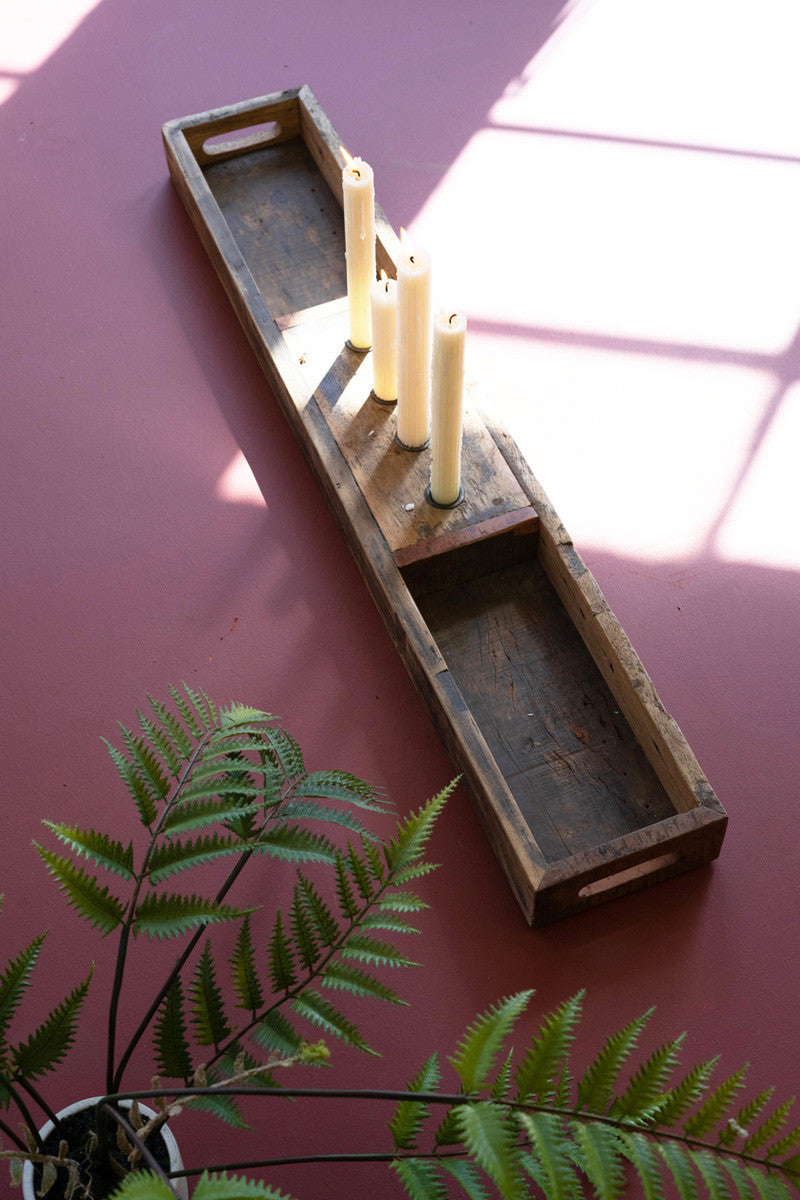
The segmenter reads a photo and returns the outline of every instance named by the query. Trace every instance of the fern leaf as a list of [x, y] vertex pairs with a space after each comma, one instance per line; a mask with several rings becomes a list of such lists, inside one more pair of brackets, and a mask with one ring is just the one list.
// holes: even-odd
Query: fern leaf
[[422, 1158], [404, 1158], [393, 1160], [392, 1165], [411, 1200], [447, 1200], [446, 1188], [439, 1172], [438, 1165]]
[[107, 740], [102, 739], [125, 785], [137, 806], [142, 824], [149, 829], [156, 820], [158, 813], [154, 795], [133, 765], [126, 757]]
[[[265, 1183], [228, 1175], [203, 1172], [193, 1193], [193, 1200], [291, 1200], [290, 1197]], [[121, 1200], [129, 1200], [125, 1195]], [[129, 1198], [133, 1200], [139, 1200], [139, 1198]], [[145, 1200], [144, 1195], [140, 1200]], [[160, 1200], [159, 1196], [154, 1200]]]
[[674, 1142], [664, 1142], [656, 1146], [657, 1151], [664, 1160], [668, 1167], [675, 1184], [680, 1200], [697, 1200], [697, 1186], [696, 1177], [692, 1168], [690, 1156], [686, 1150]]
[[293, 951], [285, 932], [281, 911], [277, 910], [268, 952], [268, 964], [270, 977], [274, 992], [287, 991], [295, 985], [297, 978]]
[[251, 1032], [251, 1036], [258, 1045], [271, 1052], [287, 1058], [293, 1056], [300, 1047], [301, 1039], [287, 1018], [277, 1010], [272, 1010], [263, 1017], [258, 1024]]
[[[400, 954], [392, 945], [372, 937], [362, 931], [356, 932], [348, 938], [341, 951], [343, 957], [350, 958], [363, 963], [379, 966], [398, 967], [408, 967], [421, 965]], [[408, 927], [403, 931], [408, 932]]]
[[544, 1176], [541, 1186], [548, 1200], [571, 1200], [579, 1191], [576, 1178], [566, 1151], [562, 1122], [554, 1114], [519, 1112], [517, 1118]]
[[742, 1087], [747, 1069], [746, 1065], [734, 1072], [713, 1092], [695, 1114], [686, 1121], [683, 1128], [687, 1136], [700, 1138], [712, 1130], [728, 1109], [735, 1095]]
[[[175, 1194], [167, 1181], [150, 1170], [142, 1169], [126, 1176], [119, 1186], [115, 1194], [115, 1200], [174, 1200]], [[222, 1200], [221, 1195], [214, 1198], [212, 1194], [207, 1194], [205, 1200]]]
[[170, 685], [169, 690], [176, 708], [181, 717], [190, 736], [196, 741], [201, 739], [205, 730], [205, 726], [196, 716], [193, 705], [187, 696], [179, 691], [176, 687]]
[[0, 979], [0, 1060], [5, 1040], [5, 1035], [23, 996], [30, 983], [30, 978], [47, 933], [43, 933], [36, 936], [26, 948], [14, 959], [10, 959]]
[[411, 814], [403, 823], [398, 823], [396, 837], [384, 845], [384, 851], [389, 868], [392, 873], [400, 872], [417, 861], [423, 854], [433, 830], [437, 818], [449, 797], [459, 781], [455, 779], [441, 791], [420, 808], [416, 814]]
[[362, 836], [367, 836], [367, 831], [362, 822], [349, 811], [323, 807], [308, 800], [297, 800], [283, 803], [280, 811], [281, 819], [294, 821], [309, 820], [338, 825]]
[[211, 1093], [196, 1097], [192, 1101], [192, 1109], [208, 1112], [222, 1121], [231, 1128], [245, 1130], [252, 1128], [244, 1118], [237, 1102], [233, 1096]]
[[619, 1140], [614, 1129], [604, 1125], [588, 1122], [572, 1121], [571, 1126], [575, 1144], [580, 1150], [579, 1160], [582, 1171], [587, 1175], [599, 1200], [619, 1200], [623, 1193], [625, 1185], [625, 1175], [622, 1162]]
[[779, 1158], [785, 1155], [800, 1142], [800, 1126], [797, 1126], [777, 1142], [769, 1147], [765, 1156], [769, 1159]]
[[497, 1105], [488, 1101], [457, 1106], [456, 1114], [463, 1141], [478, 1164], [494, 1181], [504, 1200], [523, 1200], [525, 1190], [520, 1171], [520, 1157], [512, 1127], [506, 1118], [505, 1112]]
[[232, 854], [240, 853], [248, 847], [232, 835], [224, 837], [217, 833], [194, 840], [181, 841], [177, 840], [162, 842], [155, 846], [149, 860], [148, 874], [151, 884], [156, 884], [175, 874]]
[[781, 1130], [785, 1123], [789, 1112], [794, 1102], [794, 1096], [777, 1107], [773, 1112], [751, 1135], [746, 1142], [744, 1148], [745, 1153], [751, 1153], [767, 1144]]
[[751, 1200], [753, 1193], [751, 1186], [751, 1180], [747, 1170], [742, 1164], [726, 1155], [721, 1161], [733, 1184], [734, 1194], [745, 1200]]
[[356, 901], [342, 854], [337, 852], [335, 858], [335, 885], [338, 902], [342, 913], [348, 921], [353, 921], [359, 911], [359, 907]]
[[[214, 1075], [214, 1081], [237, 1079], [242, 1086], [265, 1087], [279, 1087], [272, 1073], [263, 1063], [261, 1059], [257, 1059], [237, 1042], [233, 1042], [218, 1061], [218, 1068]], [[246, 1072], [246, 1078], [241, 1077]]]
[[129, 760], [151, 791], [156, 800], [164, 800], [170, 793], [170, 782], [157, 755], [144, 739], [137, 737], [123, 725], [119, 725], [125, 747], [128, 753]]
[[645, 1200], [662, 1200], [663, 1192], [661, 1161], [653, 1145], [643, 1134], [632, 1131], [625, 1131], [620, 1134], [622, 1152], [634, 1167], [641, 1183]]
[[294, 783], [292, 790], [293, 796], [319, 799], [340, 800], [371, 811], [384, 812], [389, 807], [381, 795], [372, 785], [346, 772], [329, 770], [309, 773]]
[[424, 861], [410, 866], [397, 873], [393, 876], [393, 882], [397, 885], [404, 885], [407, 883], [423, 877], [438, 869], [439, 864], [428, 861]]
[[320, 942], [323, 946], [333, 946], [341, 936], [341, 931], [328, 906], [311, 881], [298, 871], [297, 877], [306, 910], [313, 923]]
[[681, 1034], [675, 1039], [663, 1045], [654, 1052], [633, 1076], [624, 1092], [614, 1100], [610, 1112], [612, 1116], [625, 1118], [629, 1120], [646, 1121], [659, 1111], [660, 1105], [664, 1098], [664, 1090], [667, 1080], [679, 1061], [680, 1048], [685, 1038], [685, 1034]]
[[293, 825], [280, 825], [265, 831], [254, 845], [256, 852], [263, 853], [280, 860], [295, 863], [317, 862], [331, 864], [335, 861], [335, 847], [325, 836]]
[[362, 838], [362, 846], [365, 856], [365, 860], [372, 875], [377, 884], [381, 885], [385, 879], [386, 867], [378, 847], [369, 838]]
[[181, 790], [180, 799], [181, 805], [194, 801], [217, 797], [234, 797], [238, 801], [254, 801], [260, 796], [262, 789], [261, 784], [252, 781], [248, 772], [247, 777], [242, 773], [233, 778], [229, 771], [222, 772], [217, 770], [199, 778], [195, 777]]
[[563, 1003], [541, 1023], [538, 1036], [532, 1042], [517, 1070], [515, 1077], [517, 1090], [516, 1099], [520, 1101], [553, 1093], [553, 1079], [568, 1055], [580, 1017], [583, 991]]
[[385, 911], [374, 911], [364, 915], [358, 924], [361, 930], [370, 929], [411, 935], [420, 933], [419, 929], [393, 913]]
[[241, 726], [255, 723], [259, 724], [268, 722], [273, 719], [272, 715], [256, 708], [239, 703], [233, 703], [226, 709], [220, 710], [219, 721], [221, 729], [228, 730]]
[[[410, 1150], [416, 1148], [418, 1133], [429, 1111], [429, 1107], [421, 1102], [401, 1100], [397, 1105], [389, 1126], [395, 1150], [405, 1149]], [[440, 1076], [438, 1056], [435, 1051], [408, 1084], [406, 1090], [412, 1093], [429, 1092], [434, 1090], [439, 1086]]]
[[183, 995], [179, 977], [176, 977], [171, 985], [157, 1014], [154, 1029], [154, 1052], [158, 1071], [167, 1078], [189, 1080], [192, 1074], [192, 1065], [189, 1050]]
[[488, 1010], [478, 1018], [468, 1030], [456, 1053], [449, 1060], [457, 1072], [464, 1090], [469, 1093], [488, 1087], [498, 1054], [517, 1019], [527, 1006], [533, 991], [527, 990], [508, 997], [496, 1006]]
[[491, 1099], [500, 1100], [507, 1098], [510, 1088], [511, 1070], [513, 1054], [513, 1047], [508, 1052], [506, 1059], [501, 1065], [491, 1089]]
[[303, 904], [302, 892], [297, 884], [294, 891], [291, 909], [291, 921], [294, 940], [295, 952], [300, 962], [307, 970], [311, 970], [319, 957], [320, 951], [315, 930]]
[[721, 1146], [732, 1146], [738, 1137], [748, 1138], [747, 1132], [751, 1125], [763, 1110], [774, 1092], [774, 1088], [766, 1088], [740, 1109], [735, 1118], [730, 1118], [726, 1126], [720, 1134], [718, 1142]]
[[157, 725], [138, 708], [137, 715], [142, 732], [173, 778], [178, 779], [181, 771], [182, 757], [176, 750], [170, 738], [165, 731]]
[[393, 1004], [406, 1006], [407, 1002], [401, 999], [393, 989], [367, 973], [342, 962], [333, 961], [327, 965], [321, 977], [322, 985], [329, 988], [348, 992], [357, 996], [367, 996]]
[[302, 753], [298, 744], [292, 736], [282, 729], [272, 727], [265, 730], [264, 735], [269, 757], [280, 769], [287, 780], [291, 780], [304, 773], [304, 762]]
[[352, 1045], [369, 1053], [375, 1053], [369, 1047], [355, 1025], [351, 1022], [323, 997], [312, 989], [306, 989], [290, 1001], [293, 1011], [314, 1025]]
[[407, 891], [391, 889], [385, 892], [376, 903], [376, 907], [379, 911], [402, 912], [419, 912], [430, 907], [422, 899], [413, 893]]
[[241, 918], [250, 910], [235, 908], [193, 895], [162, 894], [145, 896], [136, 910], [133, 926], [134, 937], [144, 933], [150, 938], [164, 939], [179, 936], [191, 930], [209, 923], [222, 923]]
[[706, 1184], [709, 1200], [728, 1200], [729, 1192], [726, 1179], [719, 1156], [705, 1150], [700, 1150], [691, 1153], [692, 1161]]
[[456, 1106], [447, 1111], [436, 1130], [434, 1138], [434, 1142], [437, 1147], [460, 1145], [462, 1140], [461, 1130], [457, 1119]]
[[165, 835], [174, 837], [180, 834], [194, 832], [213, 824], [231, 821], [242, 816], [254, 814], [260, 810], [258, 804], [245, 799], [240, 801], [233, 797], [223, 797], [216, 800], [212, 798], [183, 803], [170, 808], [165, 816], [162, 826], [162, 831]]
[[204, 692], [195, 692], [183, 683], [184, 692], [200, 720], [204, 729], [209, 732], [216, 727], [219, 723], [215, 707], [208, 697]]
[[355, 849], [352, 843], [348, 843], [347, 852], [347, 863], [359, 894], [365, 903], [370, 903], [375, 893], [375, 886], [373, 874], [366, 859], [361, 857]]
[[230, 964], [232, 968], [234, 988], [237, 999], [237, 1005], [254, 1013], [260, 1009], [263, 1003], [263, 992], [256, 968], [254, 951], [252, 942], [250, 914], [247, 914], [241, 925]]
[[440, 1168], [452, 1175], [464, 1192], [469, 1200], [489, 1200], [489, 1195], [481, 1180], [476, 1168], [470, 1161], [452, 1158], [448, 1159], [441, 1159]]
[[191, 1017], [195, 1036], [199, 1044], [218, 1048], [231, 1031], [225, 1016], [223, 998], [217, 982], [215, 966], [211, 952], [210, 944], [207, 940], [197, 963], [191, 987]]
[[681, 1083], [666, 1093], [658, 1109], [657, 1118], [658, 1124], [665, 1126], [674, 1125], [692, 1105], [696, 1104], [707, 1089], [710, 1078], [719, 1060], [718, 1056], [693, 1066]]
[[607, 1111], [611, 1101], [611, 1094], [619, 1071], [633, 1049], [644, 1026], [652, 1013], [651, 1009], [608, 1038], [596, 1059], [587, 1068], [578, 1087], [577, 1108], [587, 1111], [601, 1113]]
[[34, 846], [50, 872], [58, 882], [68, 901], [87, 921], [106, 935], [118, 926], [124, 918], [124, 909], [120, 901], [105, 887], [101, 887], [94, 878], [81, 868], [77, 867], [67, 858], [50, 851], [34, 842]]
[[93, 967], [84, 981], [77, 985], [25, 1042], [14, 1048], [11, 1055], [15, 1074], [29, 1080], [33, 1080], [52, 1070], [61, 1063], [74, 1040], [80, 1010], [86, 996], [93, 973]]
[[195, 739], [180, 722], [166, 704], [156, 700], [148, 693], [147, 698], [151, 708], [163, 727], [166, 735], [169, 737], [179, 756], [185, 760], [189, 759], [194, 749]]
[[97, 864], [127, 880], [132, 877], [134, 867], [132, 842], [126, 848], [121, 842], [110, 839], [107, 835], [90, 830], [86, 831], [74, 827], [45, 820], [43, 823], [62, 843], [67, 845], [77, 854], [93, 861]]

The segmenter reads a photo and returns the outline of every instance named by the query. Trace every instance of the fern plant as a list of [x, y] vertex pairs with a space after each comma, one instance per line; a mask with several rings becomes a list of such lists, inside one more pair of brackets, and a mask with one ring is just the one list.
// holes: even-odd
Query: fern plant
[[[371, 786], [343, 771], [307, 771], [299, 745], [269, 714], [238, 703], [219, 710], [205, 694], [170, 687], [171, 705], [148, 697], [148, 708], [137, 710], [138, 730], [120, 726], [122, 749], [106, 744], [143, 829], [138, 845], [113, 833], [45, 820], [56, 845], [35, 844], [39, 855], [74, 910], [100, 934], [117, 938], [116, 962], [109, 993], [105, 1074], [99, 1092], [120, 1093], [134, 1052], [146, 1034], [152, 1033], [153, 1064], [159, 1078], [204, 1085], [207, 1093], [193, 1101], [235, 1126], [244, 1124], [234, 1095], [216, 1090], [221, 1085], [274, 1085], [276, 1069], [293, 1062], [318, 1063], [328, 1051], [307, 1041], [307, 1030], [334, 1037], [367, 1052], [371, 1049], [339, 999], [348, 995], [404, 1003], [382, 976], [382, 969], [414, 965], [397, 944], [397, 937], [418, 932], [409, 920], [426, 905], [407, 885], [434, 868], [422, 858], [436, 819], [453, 784], [396, 827], [395, 837], [381, 842], [365, 827], [363, 813], [385, 813], [388, 807]], [[6, 1119], [0, 1123], [13, 1148], [0, 1151], [17, 1175], [23, 1156], [44, 1164], [44, 1187], [51, 1185], [66, 1162], [67, 1194], [105, 1195], [96, 1182], [91, 1194], [64, 1146], [46, 1153], [38, 1134], [33, 1105], [55, 1120], [37, 1085], [41, 1076], [59, 1067], [74, 1038], [89, 978], [80, 983], [29, 1038], [11, 1043], [10, 1030], [42, 944], [39, 937], [8, 965], [0, 983], [0, 1110], [15, 1105], [27, 1131], [21, 1138]], [[128, 966], [136, 941], [181, 939], [183, 944], [127, 1043], [119, 1046], [118, 1028]], [[267, 928], [256, 932], [254, 909], [229, 902], [228, 895], [247, 862], [254, 856], [284, 863], [295, 873], [291, 900], [266, 917]], [[211, 896], [185, 882], [196, 869], [223, 859], [232, 862], [227, 875]], [[214, 925], [239, 924], [232, 956], [222, 962], [208, 934]], [[183, 1106], [162, 1105], [155, 1126]], [[223, 977], [228, 977], [233, 1004], [225, 1003]], [[92, 1167], [96, 1180], [103, 1176], [95, 1154]], [[136, 1148], [128, 1146], [131, 1164], [138, 1162]]]
[[[712, 1087], [717, 1058], [697, 1063], [680, 1073], [684, 1035], [666, 1042], [643, 1059], [634, 1052], [652, 1010], [613, 1033], [582, 1072], [572, 1061], [583, 996], [572, 997], [544, 1019], [522, 1053], [516, 1055], [509, 1041], [533, 994], [527, 991], [507, 997], [475, 1020], [447, 1061], [454, 1072], [455, 1091], [443, 1092], [440, 1052], [433, 1052], [402, 1091], [381, 1092], [257, 1089], [261, 1096], [324, 1095], [341, 1100], [366, 1099], [393, 1104], [386, 1149], [357, 1156], [390, 1164], [411, 1200], [440, 1200], [458, 1194], [473, 1200], [485, 1200], [491, 1194], [514, 1200], [530, 1197], [565, 1200], [586, 1196], [617, 1200], [634, 1184], [646, 1200], [662, 1200], [668, 1186], [682, 1200], [732, 1200], [788, 1200], [800, 1186], [800, 1127], [787, 1124], [792, 1101], [773, 1106], [771, 1089], [742, 1102], [746, 1070], [740, 1068]], [[268, 1184], [234, 1176], [224, 1165], [202, 1171], [193, 1200], [229, 1200], [248, 1197], [281, 1198]], [[167, 1180], [150, 1173], [121, 1187], [117, 1200], [173, 1200]], [[352, 1155], [329, 1154], [316, 1161], [351, 1161]]]

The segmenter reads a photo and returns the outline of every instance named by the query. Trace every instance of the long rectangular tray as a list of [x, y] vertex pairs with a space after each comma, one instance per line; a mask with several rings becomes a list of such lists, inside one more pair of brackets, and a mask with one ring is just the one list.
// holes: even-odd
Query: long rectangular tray
[[[529, 924], [545, 924], [710, 861], [719, 853], [728, 819], [677, 725], [664, 709], [646, 672], [513, 439], [496, 423], [474, 385], [467, 387], [462, 480], [467, 498], [457, 509], [439, 510], [425, 501], [429, 454], [405, 452], [395, 441], [395, 412], [371, 398], [371, 357], [348, 349], [340, 141], [309, 88], [304, 87], [165, 123], [162, 133], [171, 178], [223, 283], [273, 391], [319, 481], [383, 619], [471, 796], [484, 828]], [[376, 214], [378, 267], [394, 277], [399, 241], [378, 207]]]

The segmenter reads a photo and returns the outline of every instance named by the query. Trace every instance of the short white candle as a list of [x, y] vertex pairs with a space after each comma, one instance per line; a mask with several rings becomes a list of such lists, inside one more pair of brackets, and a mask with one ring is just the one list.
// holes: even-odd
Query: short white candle
[[397, 269], [398, 297], [398, 360], [397, 437], [404, 446], [415, 449], [426, 445], [430, 432], [431, 271], [430, 257], [424, 249], [413, 246], [403, 234], [400, 258]]
[[387, 402], [394, 402], [397, 396], [398, 319], [397, 314], [397, 281], [387, 277], [386, 272], [382, 270], [381, 279], [374, 282], [371, 289], [371, 309], [373, 344], [373, 390], [378, 399]]
[[463, 421], [464, 355], [467, 322], [463, 314], [438, 312], [433, 323], [433, 350], [431, 400], [432, 415], [431, 434], [431, 471], [430, 494], [432, 500], [443, 507], [456, 504], [461, 493], [461, 456]]
[[370, 290], [376, 274], [375, 255], [374, 178], [372, 168], [360, 158], [353, 158], [341, 147], [342, 153], [347, 161], [342, 173], [346, 269], [350, 325], [350, 342], [356, 348], [366, 350], [372, 345], [370, 303]]

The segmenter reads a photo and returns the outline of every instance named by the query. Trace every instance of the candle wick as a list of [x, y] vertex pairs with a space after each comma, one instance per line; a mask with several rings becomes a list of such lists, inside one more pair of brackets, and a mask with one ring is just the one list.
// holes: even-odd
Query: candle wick
[[359, 169], [353, 166], [350, 167], [351, 172], [357, 179], [361, 179], [361, 173]]
[[450, 317], [448, 322], [451, 326], [453, 322], [457, 317], [458, 313], [453, 313]]
[[413, 255], [409, 255], [409, 261], [412, 265], [415, 264], [415, 258]]
[[385, 291], [388, 295], [389, 289], [388, 285], [389, 281], [388, 278], [385, 282]]

